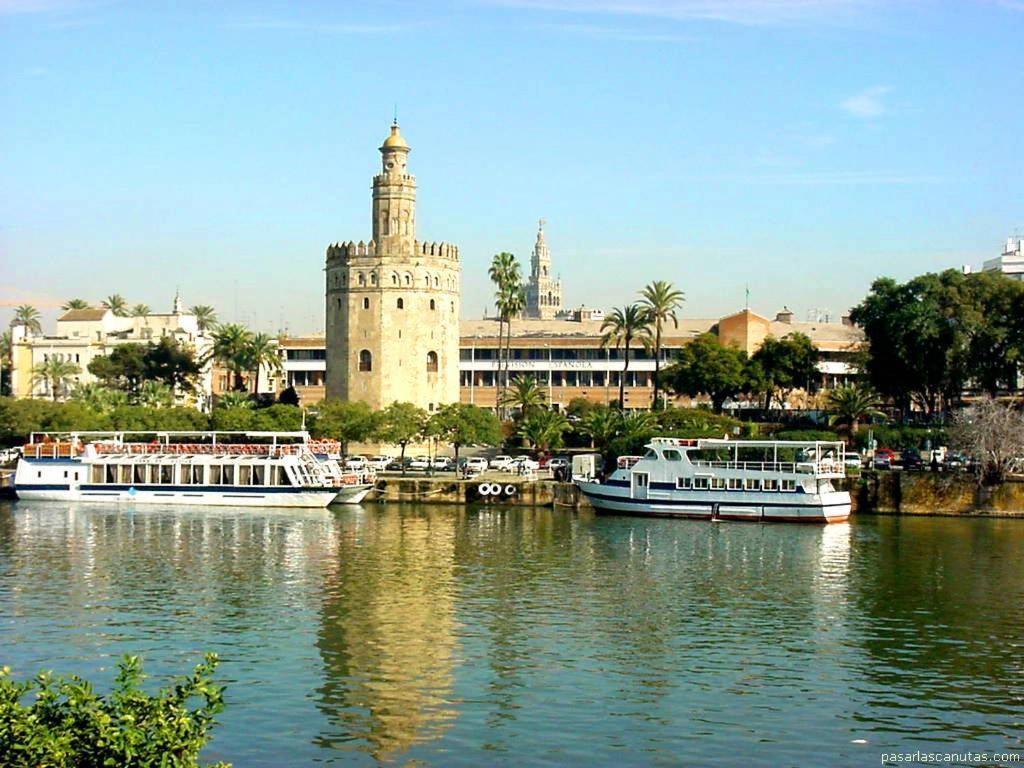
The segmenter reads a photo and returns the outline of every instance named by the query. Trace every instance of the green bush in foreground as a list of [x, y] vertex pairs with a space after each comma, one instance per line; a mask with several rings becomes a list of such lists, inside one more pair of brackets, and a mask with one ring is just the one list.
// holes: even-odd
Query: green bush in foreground
[[[198, 765], [198, 754], [209, 739], [216, 715], [223, 710], [223, 688], [211, 680], [219, 660], [215, 654], [208, 654], [190, 676], [177, 679], [173, 685], [151, 696], [138, 687], [144, 678], [140, 657], [126, 656], [119, 663], [115, 689], [106, 697], [94, 693], [91, 683], [76, 676], [58, 677], [44, 671], [31, 681], [19, 682], [11, 680], [9, 667], [0, 668], [0, 764], [14, 768], [72, 768], [129, 767], [192, 768]], [[196, 698], [198, 706], [190, 710], [189, 703]]]

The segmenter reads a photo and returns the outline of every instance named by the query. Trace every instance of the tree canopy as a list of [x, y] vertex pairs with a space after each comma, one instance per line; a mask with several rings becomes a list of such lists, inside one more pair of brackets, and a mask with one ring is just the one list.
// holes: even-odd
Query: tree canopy
[[680, 349], [674, 364], [666, 368], [663, 375], [668, 388], [677, 394], [694, 397], [705, 393], [710, 399], [715, 413], [721, 413], [725, 401], [743, 391], [747, 383], [746, 366], [746, 354], [738, 347], [721, 344], [714, 334], [706, 333], [697, 337]]

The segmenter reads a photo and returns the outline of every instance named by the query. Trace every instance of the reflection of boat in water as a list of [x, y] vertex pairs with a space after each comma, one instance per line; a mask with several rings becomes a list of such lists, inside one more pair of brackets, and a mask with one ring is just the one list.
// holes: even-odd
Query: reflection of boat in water
[[14, 490], [21, 499], [72, 501], [272, 507], [325, 507], [331, 503], [360, 503], [374, 488], [372, 476], [344, 471], [339, 462], [329, 459], [335, 441], [313, 441], [305, 431], [293, 432], [116, 432], [34, 433], [25, 447], [15, 473]]
[[598, 512], [728, 520], [807, 522], [834, 522], [847, 520], [851, 509], [849, 492], [836, 490], [831, 481], [845, 477], [843, 442], [732, 440], [652, 438], [643, 457], [621, 457], [617, 468], [604, 482], [588, 477], [575, 477], [577, 485]]

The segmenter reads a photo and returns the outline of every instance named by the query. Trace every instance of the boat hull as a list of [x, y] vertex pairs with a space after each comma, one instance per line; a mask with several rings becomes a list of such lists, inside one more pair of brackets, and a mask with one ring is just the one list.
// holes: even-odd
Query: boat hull
[[360, 484], [342, 488], [341, 492], [338, 492], [332, 503], [345, 504], [360, 504], [375, 488], [375, 484]]
[[151, 504], [201, 506], [324, 508], [332, 503], [338, 495], [336, 488], [277, 488], [187, 487], [153, 486], [144, 488], [105, 485], [99, 486], [82, 485], [74, 488], [67, 485], [23, 485], [15, 485], [15, 492], [19, 499], [32, 500], [70, 502]]
[[851, 507], [849, 493], [837, 492], [817, 494], [777, 494], [743, 493], [731, 494], [699, 493], [664, 495], [660, 497], [634, 498], [630, 496], [628, 487], [616, 486], [593, 482], [579, 481], [576, 485], [598, 513], [611, 514], [736, 521], [818, 523], [843, 522], [849, 518]]

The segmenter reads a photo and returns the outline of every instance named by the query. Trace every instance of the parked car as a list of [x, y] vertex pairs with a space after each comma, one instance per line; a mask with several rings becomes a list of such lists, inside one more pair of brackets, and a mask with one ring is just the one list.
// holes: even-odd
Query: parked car
[[491, 459], [488, 466], [492, 469], [497, 469], [502, 470], [507, 469], [514, 459], [510, 456], [506, 455], [498, 455]]
[[408, 466], [408, 470], [421, 471], [425, 471], [431, 469], [431, 461], [428, 457], [422, 456], [418, 456], [412, 458]]
[[482, 457], [466, 457], [460, 459], [459, 464], [462, 471], [468, 474], [477, 474], [488, 470], [488, 462], [486, 458]]
[[890, 469], [894, 466], [895, 452], [888, 448], [880, 448], [876, 450], [872, 463], [873, 469]]
[[437, 456], [432, 459], [432, 467], [436, 470], [449, 470], [453, 468], [453, 458], [442, 456]]
[[539, 462], [536, 461], [527, 456], [519, 456], [514, 458], [507, 469], [510, 471], [521, 472], [536, 472], [539, 468]]
[[904, 470], [912, 471], [915, 470], [921, 470], [926, 467], [919, 451], [915, 449], [908, 449], [901, 452], [900, 464]]
[[856, 454], [847, 454], [844, 460], [844, 464], [847, 469], [861, 469], [863, 465], [861, 457]]
[[400, 458], [392, 461], [387, 465], [386, 469], [389, 471], [402, 471], [403, 469], [408, 470], [413, 460], [412, 457], [404, 457], [404, 459]]
[[345, 468], [351, 470], [366, 470], [370, 467], [369, 460], [364, 456], [351, 456], [345, 459]]
[[371, 457], [368, 461], [371, 468], [377, 471], [381, 471], [387, 468], [394, 459], [394, 457], [383, 455]]
[[549, 459], [547, 463], [547, 468], [554, 472], [557, 469], [561, 468], [565, 469], [571, 466], [571, 462], [568, 456], [557, 456]]

